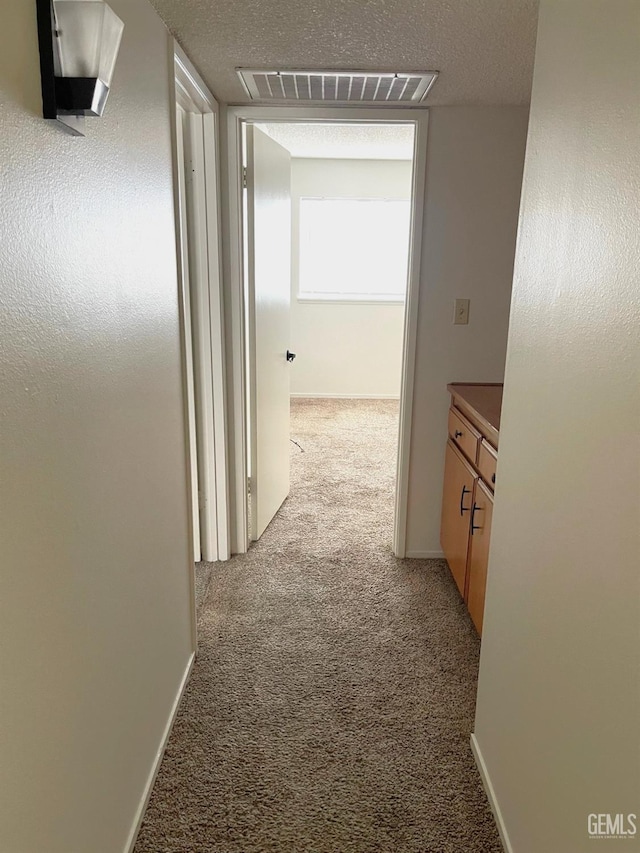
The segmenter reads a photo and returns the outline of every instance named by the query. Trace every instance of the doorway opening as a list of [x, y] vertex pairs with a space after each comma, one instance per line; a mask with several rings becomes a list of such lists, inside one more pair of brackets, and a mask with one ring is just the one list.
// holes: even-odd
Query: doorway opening
[[195, 649], [197, 612], [205, 597], [211, 574], [211, 562], [229, 558], [228, 491], [226, 445], [223, 313], [220, 238], [219, 169], [219, 109], [217, 103], [180, 47], [174, 43], [175, 122], [173, 127], [174, 171], [183, 371], [185, 435], [188, 464], [187, 477], [191, 530], [193, 636]]
[[[236, 521], [245, 519], [245, 531], [237, 524], [234, 551], [245, 552], [249, 542], [259, 539], [290, 491], [290, 454], [305, 453], [304, 436], [310, 437], [308, 417], [317, 424], [341, 421], [355, 435], [365, 433], [367, 425], [378, 432], [378, 446], [389, 445], [387, 467], [396, 483], [394, 512], [392, 499], [387, 508], [395, 555], [404, 557], [404, 546], [416, 315], [426, 140], [426, 111], [360, 110], [357, 119], [338, 110], [293, 111], [239, 108], [230, 123], [230, 140], [238, 142], [238, 170], [241, 180], [236, 209], [242, 226], [238, 263], [241, 324], [244, 334], [241, 368], [243, 423], [235, 426], [244, 454], [245, 496], [237, 504]], [[328, 121], [321, 113], [333, 113]]]

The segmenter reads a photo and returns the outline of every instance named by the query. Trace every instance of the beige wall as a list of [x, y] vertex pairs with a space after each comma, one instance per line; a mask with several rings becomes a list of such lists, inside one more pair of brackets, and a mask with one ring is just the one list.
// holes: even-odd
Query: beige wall
[[332, 396], [399, 396], [400, 390], [404, 316], [404, 304], [336, 303], [301, 302], [297, 299], [299, 284], [299, 211], [301, 196], [322, 196], [354, 198], [380, 197], [402, 199], [411, 197], [412, 161], [389, 161], [320, 159], [294, 159], [292, 163], [292, 258], [291, 347], [299, 356], [292, 366], [291, 389], [293, 394]]
[[[446, 384], [455, 381], [499, 382], [503, 380], [515, 243], [528, 115], [524, 107], [443, 107], [430, 109], [423, 254], [418, 324], [407, 534], [407, 555], [436, 556], [440, 554], [439, 530], [448, 398]], [[465, 326], [453, 326], [453, 304], [456, 297], [471, 299], [469, 323]]]
[[[638, 287], [640, 216], [640, 5], [634, 0], [542, 0], [513, 296], [499, 462], [500, 474], [494, 513], [475, 734], [515, 853], [581, 853], [592, 850], [587, 823], [588, 813], [640, 813], [640, 607], [640, 503], [638, 469], [640, 292]], [[597, 850], [640, 850], [640, 838], [597, 841]]]
[[87, 139], [74, 139], [42, 120], [35, 2], [3, 0], [0, 34], [0, 418], [0, 850], [10, 853], [119, 853], [123, 851], [191, 651], [188, 528], [170, 142], [169, 69], [166, 31], [146, 0], [109, 0], [126, 25], [106, 117], [87, 121]]

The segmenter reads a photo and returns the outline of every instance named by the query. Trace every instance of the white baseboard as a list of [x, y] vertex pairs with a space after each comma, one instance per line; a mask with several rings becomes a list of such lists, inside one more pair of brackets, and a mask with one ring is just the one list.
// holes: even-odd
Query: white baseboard
[[471, 733], [471, 747], [478, 770], [480, 774], [482, 783], [494, 816], [502, 844], [506, 853], [514, 853], [504, 822], [491, 780], [478, 743], [474, 733]]
[[371, 394], [343, 394], [321, 393], [296, 393], [290, 393], [290, 398], [323, 399], [360, 399], [383, 400], [399, 400], [399, 395]]
[[407, 551], [405, 555], [407, 559], [443, 559], [445, 554], [441, 551], [436, 551], [416, 550], [414, 551]]
[[189, 680], [195, 659], [195, 652], [192, 652], [169, 715], [157, 753], [146, 784], [144, 792], [136, 813], [135, 819], [124, 849], [124, 853], [132, 853], [159, 770], [186, 686]]

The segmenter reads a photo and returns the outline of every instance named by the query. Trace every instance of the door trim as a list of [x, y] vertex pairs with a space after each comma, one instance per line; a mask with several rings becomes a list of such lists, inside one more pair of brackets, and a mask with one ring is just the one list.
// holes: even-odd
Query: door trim
[[401, 558], [406, 557], [406, 537], [418, 312], [422, 247], [423, 220], [426, 190], [426, 168], [428, 125], [428, 110], [424, 108], [369, 108], [237, 106], [227, 108], [225, 118], [226, 123], [227, 201], [225, 272], [229, 341], [228, 386], [230, 398], [229, 414], [230, 496], [232, 507], [230, 528], [232, 553], [245, 553], [249, 548], [246, 405], [247, 383], [245, 360], [247, 332], [245, 321], [244, 260], [242, 208], [243, 190], [242, 182], [243, 158], [242, 154], [243, 126], [248, 123], [276, 121], [338, 123], [392, 123], [413, 124], [415, 128], [414, 142], [411, 234], [408, 282], [405, 313], [393, 545], [394, 554]]
[[[192, 152], [198, 173], [196, 221], [190, 235], [202, 274], [197, 283], [197, 293], [188, 293], [189, 283], [184, 281], [181, 259], [188, 250], [180, 214], [184, 202], [177, 160], [180, 148], [176, 111], [172, 108], [172, 146], [174, 165], [174, 178], [183, 372], [185, 392], [185, 428], [187, 447], [187, 476], [190, 529], [197, 523], [196, 514], [198, 505], [204, 508], [197, 514], [207, 513], [208, 536], [201, 536], [202, 558], [208, 560], [224, 560], [229, 558], [228, 496], [224, 327], [221, 246], [220, 156], [220, 107], [180, 45], [169, 36], [169, 47], [172, 64], [172, 102], [190, 114], [191, 126], [196, 132], [197, 142]], [[201, 393], [202, 420], [208, 441], [207, 465], [211, 476], [201, 478], [196, 494], [189, 463], [193, 452], [193, 389], [189, 384], [187, 347], [189, 342], [187, 317], [190, 309], [193, 322], [205, 336], [204, 345], [193, 353], [194, 365], [207, 380], [206, 393]], [[193, 537], [189, 537], [192, 564], [196, 558]], [[195, 633], [195, 576], [192, 580], [193, 589]]]

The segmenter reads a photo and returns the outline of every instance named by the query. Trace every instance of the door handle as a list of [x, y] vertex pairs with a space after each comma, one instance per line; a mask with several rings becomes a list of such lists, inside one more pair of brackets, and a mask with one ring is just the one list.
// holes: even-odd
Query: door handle
[[460, 500], [460, 515], [463, 516], [464, 511], [469, 511], [470, 507], [464, 508], [463, 503], [464, 497], [466, 493], [471, 493], [471, 490], [466, 489], [466, 486], [463, 485]]
[[474, 525], [475, 515], [476, 511], [483, 511], [484, 507], [479, 506], [474, 502], [471, 514], [471, 533], [473, 536], [476, 530], [481, 530], [483, 526], [478, 526]]
[[292, 352], [287, 349], [286, 354], [286, 358], [287, 362], [293, 362], [296, 357], [296, 353]]

